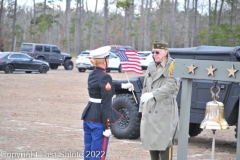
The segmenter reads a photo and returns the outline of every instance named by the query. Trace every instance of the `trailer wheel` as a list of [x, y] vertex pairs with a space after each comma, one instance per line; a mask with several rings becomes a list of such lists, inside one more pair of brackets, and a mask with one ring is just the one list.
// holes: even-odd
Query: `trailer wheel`
[[141, 116], [142, 115], [138, 114], [138, 107], [136, 103], [135, 102], [134, 97], [130, 94], [119, 94], [113, 99], [113, 103], [112, 105], [114, 109], [121, 113], [123, 117], [117, 122], [115, 124], [111, 124], [111, 127], [112, 133], [116, 138], [121, 139], [136, 139], [140, 137], [140, 126]]
[[201, 133], [203, 129], [200, 128], [200, 124], [192, 123], [190, 123], [189, 126], [189, 136], [192, 137], [196, 136]]

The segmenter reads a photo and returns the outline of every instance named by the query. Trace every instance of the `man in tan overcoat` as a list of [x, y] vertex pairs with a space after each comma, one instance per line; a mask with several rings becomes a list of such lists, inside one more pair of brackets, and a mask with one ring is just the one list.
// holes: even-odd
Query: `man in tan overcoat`
[[142, 93], [140, 105], [139, 112], [142, 112], [142, 116], [140, 130], [140, 135], [143, 147], [145, 149], [150, 151], [151, 160], [172, 160], [172, 153], [173, 139], [175, 138], [178, 128], [178, 108], [176, 100], [177, 95], [179, 90], [180, 82], [178, 78], [174, 78], [172, 75], [174, 67], [174, 60], [170, 56], [168, 49], [168, 45], [166, 42], [154, 41], [152, 52], [154, 61], [150, 63], [146, 72]]

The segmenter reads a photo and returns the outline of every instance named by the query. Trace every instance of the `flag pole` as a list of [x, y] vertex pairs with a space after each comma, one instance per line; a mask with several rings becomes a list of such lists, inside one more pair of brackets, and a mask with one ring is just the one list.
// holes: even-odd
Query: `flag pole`
[[[133, 91], [134, 90], [131, 90], [136, 103], [137, 105], [138, 103], [136, 97]], [[129, 79], [126, 72], [125, 71], [126, 78], [127, 76], [128, 83], [130, 83]]]

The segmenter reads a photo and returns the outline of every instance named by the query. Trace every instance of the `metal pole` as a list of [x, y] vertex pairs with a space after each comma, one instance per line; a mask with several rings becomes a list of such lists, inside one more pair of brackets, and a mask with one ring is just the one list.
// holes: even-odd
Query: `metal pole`
[[214, 160], [214, 156], [215, 148], [215, 131], [217, 130], [211, 130], [213, 131], [213, 135], [212, 146], [212, 151], [211, 160]]
[[179, 126], [178, 145], [182, 147], [178, 147], [178, 149], [177, 160], [187, 160], [187, 154], [189, 130], [190, 111], [191, 102], [192, 88], [192, 79], [187, 79], [183, 78], [182, 81], [182, 85], [181, 100], [180, 117]]
[[239, 108], [238, 119], [238, 123], [237, 127], [238, 125], [237, 132], [237, 150], [236, 153], [237, 151], [236, 158], [238, 160], [240, 159], [240, 115], [239, 117], [240, 113], [240, 94], [239, 96]]

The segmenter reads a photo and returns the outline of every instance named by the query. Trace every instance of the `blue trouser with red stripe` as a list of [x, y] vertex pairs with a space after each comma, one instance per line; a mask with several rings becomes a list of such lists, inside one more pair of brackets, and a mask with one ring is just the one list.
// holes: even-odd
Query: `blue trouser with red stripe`
[[84, 134], [84, 160], [104, 160], [106, 156], [107, 150], [108, 145], [109, 137], [107, 137], [103, 136], [104, 127], [103, 124], [99, 123], [88, 122], [84, 120], [83, 124]]

